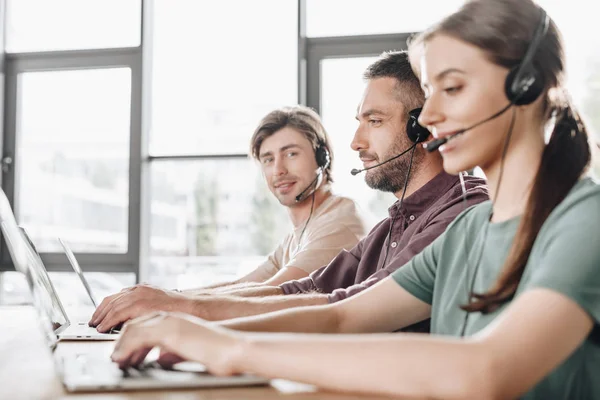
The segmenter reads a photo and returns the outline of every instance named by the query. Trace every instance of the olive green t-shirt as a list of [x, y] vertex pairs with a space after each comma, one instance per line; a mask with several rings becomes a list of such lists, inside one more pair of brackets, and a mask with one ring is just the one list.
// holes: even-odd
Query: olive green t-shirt
[[[561, 293], [576, 302], [594, 321], [594, 328], [589, 336], [573, 354], [527, 393], [523, 399], [600, 399], [600, 185], [590, 178], [583, 178], [575, 185], [567, 196], [552, 212], [543, 225], [535, 241], [515, 297], [532, 288], [545, 288]], [[505, 260], [520, 221], [519, 217], [497, 223], [490, 223], [491, 205], [490, 201], [471, 207], [461, 214], [456, 219], [439, 238], [392, 275], [396, 282], [411, 294], [432, 306], [431, 332], [440, 335], [460, 336], [466, 313], [458, 307], [467, 303], [468, 285], [475, 271], [474, 293], [486, 292], [495, 281]], [[465, 335], [470, 336], [481, 330], [497, 317], [507, 305], [489, 314], [471, 313], [468, 318]], [[527, 329], [525, 320], [523, 330]]]

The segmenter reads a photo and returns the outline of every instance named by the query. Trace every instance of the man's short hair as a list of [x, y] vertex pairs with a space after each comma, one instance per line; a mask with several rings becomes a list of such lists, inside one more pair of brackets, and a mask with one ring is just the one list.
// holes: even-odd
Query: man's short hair
[[425, 99], [419, 80], [415, 74], [410, 63], [409, 56], [407, 51], [390, 51], [382, 53], [378, 59], [367, 68], [363, 75], [364, 79], [369, 80], [380, 78], [393, 78], [397, 80], [397, 93], [398, 99], [406, 108], [407, 112], [413, 109], [423, 106]]
[[285, 127], [290, 127], [303, 134], [310, 142], [315, 153], [317, 149], [321, 144], [328, 150], [330, 158], [329, 166], [325, 170], [327, 178], [327, 182], [333, 182], [331, 171], [331, 167], [333, 160], [333, 153], [330, 145], [328, 136], [319, 116], [313, 109], [304, 106], [298, 105], [297, 106], [285, 107], [277, 109], [272, 111], [263, 118], [256, 129], [251, 140], [251, 154], [255, 159], [259, 160], [260, 149], [263, 141]]

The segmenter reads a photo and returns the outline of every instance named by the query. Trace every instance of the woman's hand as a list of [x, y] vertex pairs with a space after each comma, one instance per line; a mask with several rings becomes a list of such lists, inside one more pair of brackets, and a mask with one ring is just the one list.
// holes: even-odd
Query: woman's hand
[[160, 365], [171, 365], [176, 362], [184, 360], [194, 361], [204, 364], [208, 371], [216, 375], [231, 375], [241, 372], [235, 369], [234, 364], [237, 356], [241, 349], [240, 335], [229, 330], [212, 325], [201, 319], [187, 314], [159, 312], [131, 320], [125, 324], [120, 337], [115, 346], [111, 359], [118, 364], [120, 368], [140, 365], [153, 347], [160, 347], [161, 355], [158, 361]]

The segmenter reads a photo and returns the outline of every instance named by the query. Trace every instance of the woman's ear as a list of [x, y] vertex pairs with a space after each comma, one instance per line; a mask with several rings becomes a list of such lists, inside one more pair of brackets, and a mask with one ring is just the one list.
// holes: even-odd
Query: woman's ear
[[423, 55], [424, 51], [424, 41], [422, 40], [420, 35], [413, 35], [407, 40], [408, 46], [408, 55], [409, 61], [411, 65], [412, 70], [419, 80], [421, 79], [420, 69], [421, 59]]

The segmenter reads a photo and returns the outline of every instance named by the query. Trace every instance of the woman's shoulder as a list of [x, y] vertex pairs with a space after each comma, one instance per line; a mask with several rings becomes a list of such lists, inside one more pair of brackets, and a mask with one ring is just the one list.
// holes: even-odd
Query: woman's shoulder
[[567, 226], [580, 226], [583, 230], [585, 226], [595, 227], [600, 226], [600, 183], [597, 179], [587, 176], [578, 181], [569, 192], [562, 202], [558, 204], [550, 214], [544, 225], [543, 229], [546, 230], [562, 229]]
[[487, 200], [482, 202], [468, 207], [457, 216], [451, 224], [452, 225], [459, 225], [475, 223], [481, 224], [483, 222], [488, 218], [491, 212], [492, 206], [491, 200]]
[[553, 218], [563, 218], [571, 216], [574, 214], [587, 214], [592, 218], [600, 218], [600, 182], [592, 176], [586, 176], [578, 181], [569, 192], [562, 202], [558, 204], [552, 212]]

